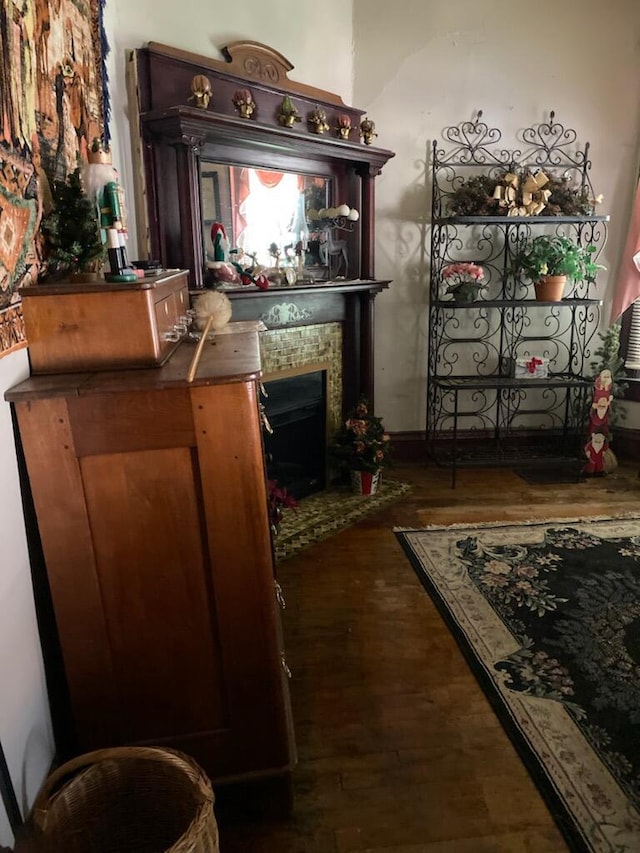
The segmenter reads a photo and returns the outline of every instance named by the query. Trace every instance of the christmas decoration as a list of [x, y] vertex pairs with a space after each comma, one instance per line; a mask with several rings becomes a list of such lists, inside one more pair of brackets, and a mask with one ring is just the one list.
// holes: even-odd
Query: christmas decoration
[[374, 416], [369, 410], [367, 398], [361, 397], [357, 404], [336, 434], [331, 450], [335, 458], [342, 467], [349, 471], [363, 471], [374, 473], [390, 463], [391, 445], [389, 435], [385, 432], [381, 418]]
[[106, 146], [101, 138], [95, 138], [88, 153], [88, 162], [82, 169], [83, 182], [89, 197], [96, 207], [101, 231], [101, 238], [107, 247], [110, 271], [105, 277], [108, 281], [123, 282], [136, 281], [138, 276], [128, 262], [126, 248], [128, 234], [126, 224], [126, 214], [123, 191], [118, 181], [118, 175], [112, 163], [110, 150]]
[[42, 229], [46, 243], [47, 276], [57, 277], [72, 274], [98, 273], [101, 269], [105, 253], [105, 248], [101, 238], [96, 208], [86, 193], [81, 180], [81, 171], [79, 167], [68, 175], [66, 181], [55, 181], [52, 190], [53, 207], [51, 213], [43, 220]]

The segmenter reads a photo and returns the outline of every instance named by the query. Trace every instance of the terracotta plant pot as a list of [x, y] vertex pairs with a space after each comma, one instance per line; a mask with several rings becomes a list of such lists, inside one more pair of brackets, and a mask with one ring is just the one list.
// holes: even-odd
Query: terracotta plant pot
[[563, 294], [567, 278], [565, 275], [558, 275], [556, 276], [545, 276], [539, 282], [535, 283], [536, 300], [544, 302], [554, 302], [561, 301]]
[[365, 496], [370, 496], [376, 493], [381, 479], [381, 470], [372, 473], [372, 472], [357, 470], [352, 470], [350, 474], [352, 490], [354, 494]]

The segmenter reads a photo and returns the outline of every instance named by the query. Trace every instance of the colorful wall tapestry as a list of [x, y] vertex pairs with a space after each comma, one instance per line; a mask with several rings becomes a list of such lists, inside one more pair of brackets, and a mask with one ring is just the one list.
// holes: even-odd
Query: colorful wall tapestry
[[39, 233], [40, 222], [51, 201], [50, 187], [53, 180], [63, 180], [85, 154], [92, 140], [104, 134], [103, 61], [102, 0], [0, 0], [0, 357], [27, 344], [20, 305], [19, 286], [35, 283], [42, 263], [42, 245]]

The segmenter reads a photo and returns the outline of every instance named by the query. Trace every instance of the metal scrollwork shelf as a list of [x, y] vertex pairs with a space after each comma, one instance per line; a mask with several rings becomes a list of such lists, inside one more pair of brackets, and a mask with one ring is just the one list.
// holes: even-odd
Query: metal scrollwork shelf
[[[579, 149], [576, 132], [558, 123], [552, 111], [549, 121], [521, 131], [519, 148], [503, 148], [501, 131], [487, 126], [479, 112], [477, 119], [444, 129], [445, 148], [435, 141], [432, 147], [432, 208], [427, 405], [427, 442], [430, 455], [437, 463], [451, 466], [454, 486], [457, 467], [489, 465], [524, 467], [580, 458], [592, 385], [588, 370], [601, 307], [593, 282], [571, 281], [561, 302], [536, 302], [532, 285], [518, 268], [518, 254], [527, 240], [540, 233], [563, 235], [582, 245], [594, 244], [598, 258], [606, 241], [608, 216], [597, 215], [590, 177], [589, 142]], [[471, 262], [484, 268], [484, 288], [471, 304], [456, 304], [447, 292], [442, 272], [448, 263]], [[548, 370], [547, 378], [514, 378], [516, 359], [542, 358]], [[535, 193], [536, 183], [546, 182], [553, 192]]]

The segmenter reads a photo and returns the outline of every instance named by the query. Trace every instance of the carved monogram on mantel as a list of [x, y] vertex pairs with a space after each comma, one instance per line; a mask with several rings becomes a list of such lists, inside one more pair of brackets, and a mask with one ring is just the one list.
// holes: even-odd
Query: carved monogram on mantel
[[261, 79], [273, 84], [277, 84], [281, 78], [278, 69], [270, 62], [262, 63], [256, 56], [245, 58], [243, 68], [245, 73], [249, 77]]
[[293, 69], [293, 65], [280, 53], [259, 43], [247, 41], [248, 42], [235, 42], [223, 48], [222, 52], [231, 64], [231, 69], [241, 69], [243, 75], [247, 77], [260, 80], [273, 85], [287, 79], [287, 73]]
[[264, 322], [267, 327], [284, 326], [300, 322], [312, 318], [313, 314], [311, 311], [299, 307], [294, 303], [283, 302], [272, 306], [267, 313], [261, 315], [259, 319]]

